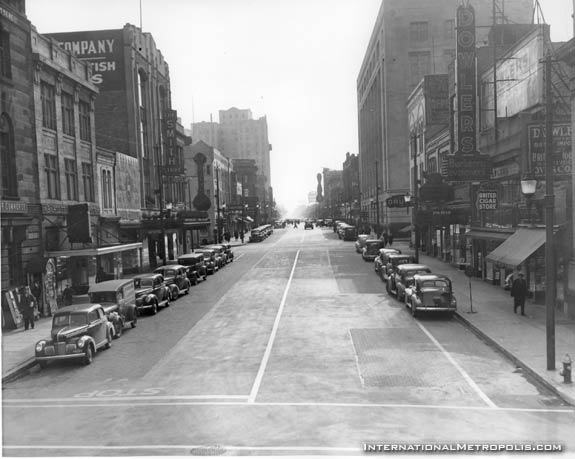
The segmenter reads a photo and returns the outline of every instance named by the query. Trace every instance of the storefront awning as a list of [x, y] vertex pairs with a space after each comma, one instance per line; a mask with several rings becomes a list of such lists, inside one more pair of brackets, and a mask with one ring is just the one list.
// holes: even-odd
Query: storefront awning
[[46, 257], [52, 258], [53, 257], [69, 257], [92, 256], [96, 256], [142, 248], [142, 242], [136, 242], [138, 243], [122, 244], [104, 247], [78, 249], [74, 250], [50, 251], [46, 252]]
[[546, 237], [546, 233], [544, 229], [520, 228], [493, 251], [487, 255], [486, 260], [513, 269], [525, 261], [528, 257], [545, 243]]
[[469, 238], [476, 239], [497, 240], [501, 240], [503, 241], [509, 238], [513, 233], [511, 232], [503, 232], [480, 230], [475, 230], [473, 229], [465, 233], [465, 236]]

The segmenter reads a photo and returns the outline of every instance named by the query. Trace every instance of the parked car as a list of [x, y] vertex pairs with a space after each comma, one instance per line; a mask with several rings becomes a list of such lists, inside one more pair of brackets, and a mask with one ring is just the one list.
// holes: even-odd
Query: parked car
[[53, 316], [50, 338], [38, 341], [35, 346], [35, 359], [43, 369], [51, 361], [75, 359], [80, 360], [87, 365], [92, 363], [94, 355], [102, 348], [111, 348], [114, 331], [113, 325], [107, 318], [103, 307], [99, 304], [86, 304], [74, 307], [69, 307], [56, 311]]
[[188, 271], [188, 277], [192, 285], [196, 285], [200, 279], [205, 280], [207, 279], [207, 268], [205, 263], [203, 254], [197, 253], [191, 253], [182, 255], [177, 259], [178, 263], [187, 267]]
[[143, 310], [149, 309], [152, 314], [156, 314], [159, 307], [168, 307], [171, 297], [170, 288], [165, 284], [164, 277], [160, 274], [146, 274], [138, 276], [133, 279], [135, 288], [136, 302], [136, 307], [139, 312]]
[[415, 274], [424, 274], [431, 273], [431, 269], [425, 265], [419, 264], [409, 264], [401, 264], [396, 266], [393, 272], [390, 273], [386, 284], [386, 289], [388, 293], [396, 296], [398, 300], [403, 300], [405, 296], [405, 289], [413, 285]]
[[137, 313], [134, 283], [132, 279], [119, 279], [100, 282], [89, 287], [88, 294], [90, 303], [101, 304], [108, 319], [114, 325], [114, 337], [119, 338], [123, 332], [124, 326], [129, 325], [135, 329], [137, 322]]
[[414, 275], [414, 285], [406, 292], [406, 299], [409, 292], [409, 298], [408, 305], [414, 318], [420, 311], [443, 312], [448, 312], [453, 313], [457, 308], [457, 303], [453, 294], [451, 281], [447, 276], [439, 274], [426, 274], [424, 275]]
[[213, 248], [216, 252], [217, 256], [221, 257], [222, 261], [222, 267], [226, 265], [226, 264], [230, 262], [227, 252], [226, 247], [222, 244], [212, 244], [204, 247], [212, 250]]
[[197, 249], [194, 253], [201, 254], [204, 258], [204, 262], [206, 265], [206, 270], [208, 274], [214, 274], [219, 268], [219, 267], [216, 261], [216, 253], [214, 250], [206, 249]]
[[367, 234], [358, 234], [357, 239], [354, 244], [355, 245], [355, 249], [357, 253], [362, 253], [362, 250], [365, 246], [365, 242], [369, 239], [369, 235]]
[[383, 279], [383, 271], [388, 262], [387, 256], [391, 254], [401, 254], [401, 251], [399, 249], [385, 248], [380, 248], [377, 256], [374, 261], [374, 269], [377, 274]]
[[368, 239], [365, 241], [365, 245], [362, 250], [362, 257], [364, 261], [374, 261], [379, 254], [379, 250], [383, 247], [383, 241], [379, 239]]
[[172, 301], [177, 299], [181, 293], [188, 294], [190, 289], [191, 284], [187, 275], [187, 269], [185, 266], [176, 264], [157, 267], [154, 271], [155, 273], [163, 275], [165, 283], [170, 289]]
[[223, 243], [220, 245], [224, 246], [228, 257], [228, 262], [233, 262], [234, 258], [234, 253], [232, 250], [232, 245], [229, 243]]
[[307, 229], [314, 229], [314, 225], [312, 221], [306, 220], [304, 226], [304, 230]]
[[415, 260], [413, 256], [405, 254], [388, 254], [387, 257], [387, 262], [384, 268], [381, 272], [383, 281], [387, 282], [390, 275], [395, 269], [399, 265], [413, 263], [415, 263]]

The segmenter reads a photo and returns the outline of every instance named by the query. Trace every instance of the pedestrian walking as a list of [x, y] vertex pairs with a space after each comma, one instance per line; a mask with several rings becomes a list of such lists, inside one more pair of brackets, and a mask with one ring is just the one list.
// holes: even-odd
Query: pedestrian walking
[[36, 304], [38, 316], [43, 314], [43, 303], [42, 286], [40, 282], [36, 281], [32, 285], [31, 289], [31, 293], [34, 297], [35, 298], [37, 303]]
[[234, 231], [234, 236], [236, 242], [238, 240], [239, 234], [237, 230]]
[[18, 302], [18, 307], [23, 317], [25, 330], [27, 330], [31, 327], [34, 330], [34, 321], [36, 300], [32, 295], [28, 286], [20, 287], [20, 296]]
[[229, 243], [231, 238], [230, 234], [227, 230], [224, 234], [224, 238], [227, 243]]
[[390, 248], [393, 242], [393, 235], [390, 233], [388, 236], [388, 241]]
[[244, 233], [242, 230], [240, 233], [240, 238], [242, 245], [244, 242]]
[[384, 249], [387, 245], [388, 241], [388, 236], [387, 232], [384, 232], [382, 236], [383, 244]]
[[523, 273], [519, 273], [518, 278], [513, 281], [510, 294], [514, 299], [514, 313], [517, 313], [517, 308], [520, 307], [521, 309], [521, 315], [525, 315], [524, 309], [525, 305], [525, 300], [527, 296], [528, 290], [526, 281], [525, 281]]

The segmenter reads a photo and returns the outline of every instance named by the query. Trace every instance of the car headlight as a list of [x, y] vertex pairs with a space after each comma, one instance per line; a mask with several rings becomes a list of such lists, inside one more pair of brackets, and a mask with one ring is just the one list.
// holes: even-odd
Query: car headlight
[[45, 346], [46, 342], [45, 341], [41, 341], [37, 343], [35, 348], [36, 352], [42, 352]]
[[451, 299], [451, 304], [452, 306], [456, 306], [457, 304], [456, 299], [454, 298]]
[[79, 339], [77, 343], [78, 348], [83, 348], [87, 340], [87, 338], [85, 337], [83, 337]]

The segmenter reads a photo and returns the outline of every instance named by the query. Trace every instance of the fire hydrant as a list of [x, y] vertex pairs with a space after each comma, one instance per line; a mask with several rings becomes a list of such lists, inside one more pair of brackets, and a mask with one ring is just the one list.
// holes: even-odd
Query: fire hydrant
[[564, 381], [562, 382], [567, 383], [572, 383], [572, 361], [569, 355], [570, 354], [566, 354], [562, 361], [563, 369], [559, 372], [562, 377], [563, 375]]

